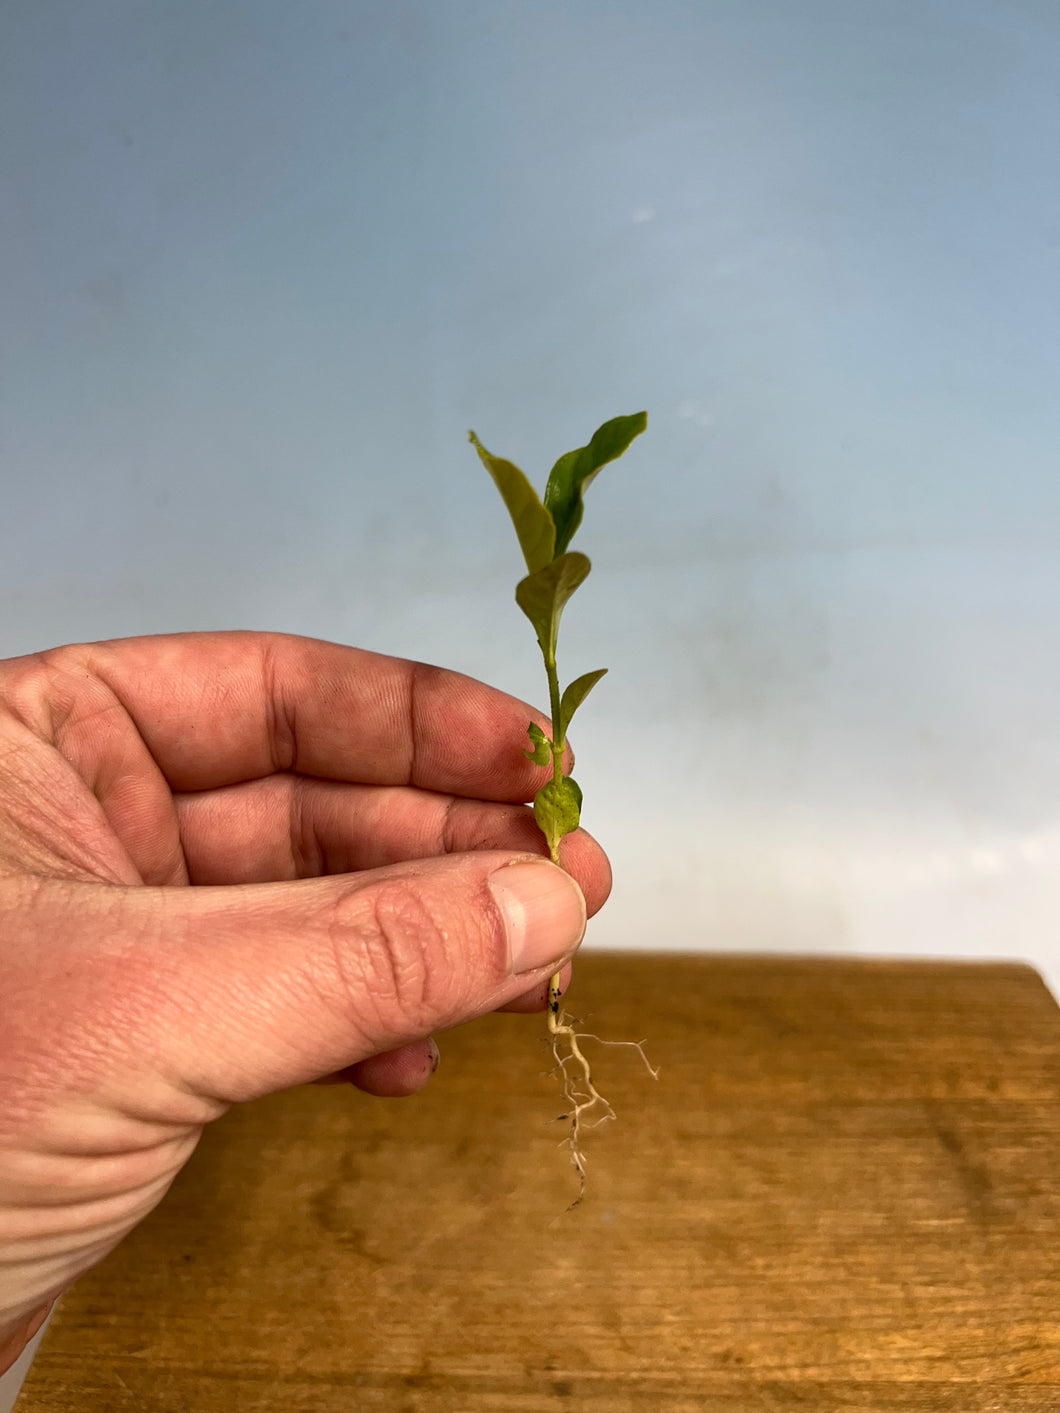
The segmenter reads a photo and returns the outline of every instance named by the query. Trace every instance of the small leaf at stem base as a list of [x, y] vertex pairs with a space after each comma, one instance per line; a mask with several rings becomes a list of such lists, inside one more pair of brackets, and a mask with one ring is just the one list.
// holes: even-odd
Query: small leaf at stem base
[[578, 828], [582, 801], [582, 791], [572, 777], [562, 777], [557, 781], [554, 777], [536, 794], [533, 805], [535, 818], [549, 845], [550, 851], [555, 852], [562, 837]]
[[524, 750], [524, 755], [536, 765], [543, 766], [547, 765], [551, 759], [551, 742], [545, 733], [537, 724], [532, 722], [528, 728], [528, 735], [532, 744], [532, 750]]

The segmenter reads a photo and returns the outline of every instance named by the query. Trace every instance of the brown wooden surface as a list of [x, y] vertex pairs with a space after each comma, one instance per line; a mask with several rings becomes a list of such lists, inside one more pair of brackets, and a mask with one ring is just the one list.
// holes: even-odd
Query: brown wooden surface
[[581, 1209], [564, 1214], [573, 1188], [550, 1118], [560, 1108], [533, 1017], [495, 1016], [443, 1038], [443, 1066], [427, 1092], [409, 1101], [375, 1101], [344, 1087], [294, 1091], [235, 1111], [212, 1129], [159, 1212], [64, 1299], [16, 1409], [21, 1413], [86, 1413], [90, 1410], [283, 1410], [287, 1413], [701, 1413], [951, 1411], [955, 1413], [1057, 1413], [1060, 1398], [1060, 1012], [1034, 973], [1019, 966], [606, 955], [580, 961], [571, 1006], [590, 1009], [589, 1025], [616, 1037], [647, 1038], [662, 1079], [655, 1085], [628, 1050], [599, 1051], [598, 1076], [621, 1116], [590, 1138], [591, 1190]]

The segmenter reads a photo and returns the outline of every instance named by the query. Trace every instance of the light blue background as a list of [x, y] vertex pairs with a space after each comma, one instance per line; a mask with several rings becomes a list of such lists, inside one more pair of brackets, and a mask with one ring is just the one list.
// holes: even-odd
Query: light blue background
[[595, 559], [595, 573], [568, 611], [561, 657], [566, 676], [610, 665], [575, 732], [588, 823], [613, 853], [617, 890], [591, 936], [602, 945], [1030, 956], [1060, 983], [1059, 483], [1060, 21], [1054, 0], [591, 0], [537, 3], [9, 0], [0, 10], [2, 524], [0, 650], [6, 656], [69, 640], [194, 628], [275, 627], [441, 662], [541, 700], [533, 635], [511, 601], [521, 562], [501, 505], [465, 440], [468, 426], [542, 482], [551, 462], [613, 414], [649, 409], [650, 433], [594, 484], [580, 545]]

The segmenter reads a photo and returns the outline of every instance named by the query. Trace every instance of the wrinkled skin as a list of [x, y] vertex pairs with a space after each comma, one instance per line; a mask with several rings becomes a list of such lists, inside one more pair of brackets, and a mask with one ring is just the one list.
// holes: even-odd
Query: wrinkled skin
[[[582, 891], [539, 856], [546, 850], [526, 804], [544, 777], [521, 753], [531, 708], [463, 676], [335, 645], [279, 635], [235, 633], [167, 636], [70, 647], [0, 663], [0, 1366], [11, 1362], [58, 1294], [159, 1202], [207, 1123], [233, 1104], [308, 1081], [345, 1080], [382, 1097], [410, 1094], [426, 1084], [437, 1062], [431, 1034], [497, 1008], [543, 1009], [548, 974], [568, 959], [611, 885], [606, 857], [584, 831], [565, 839], [563, 863]], [[531, 872], [553, 899], [556, 942], [547, 964], [517, 969], [489, 877], [532, 855]]]

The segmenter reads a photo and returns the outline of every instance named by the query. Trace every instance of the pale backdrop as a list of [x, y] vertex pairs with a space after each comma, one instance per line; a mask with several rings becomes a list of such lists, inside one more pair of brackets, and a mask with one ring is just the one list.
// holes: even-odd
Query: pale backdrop
[[2, 524], [0, 650], [6, 656], [77, 638], [230, 626], [285, 629], [445, 663], [540, 700], [536, 647], [510, 597], [520, 561], [501, 506], [465, 441], [468, 426], [537, 477], [609, 415], [648, 408], [650, 432], [593, 486], [581, 545], [597, 568], [569, 612], [561, 659], [567, 675], [610, 666], [575, 732], [589, 825], [612, 851], [617, 888], [591, 939], [610, 946], [1027, 956], [1060, 983], [1059, 483], [1060, 29], [1053, 0], [641, 0], [390, 0], [371, 3], [271, 0], [9, 0], [0, 10]]

